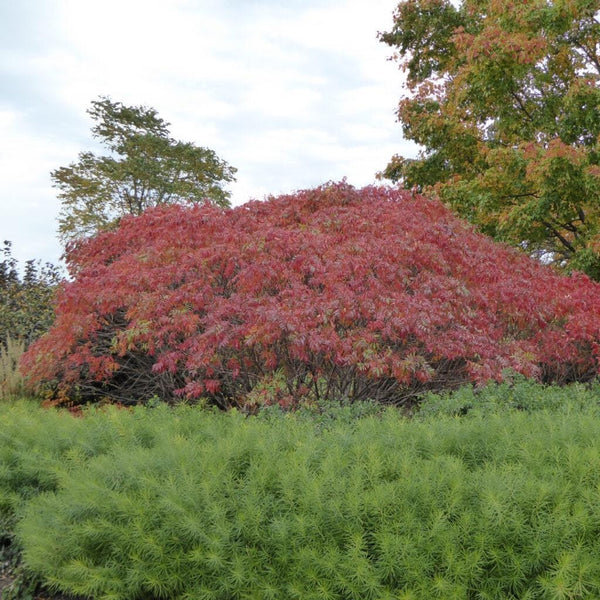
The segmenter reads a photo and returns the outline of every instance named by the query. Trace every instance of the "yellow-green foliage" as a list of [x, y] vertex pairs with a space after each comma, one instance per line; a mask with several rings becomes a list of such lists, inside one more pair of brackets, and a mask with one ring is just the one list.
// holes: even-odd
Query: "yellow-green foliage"
[[323, 414], [271, 415], [266, 419], [196, 410], [191, 407], [95, 411], [81, 419], [14, 406], [0, 409], [7, 426], [0, 433], [0, 488], [20, 497], [22, 506], [16, 508], [18, 534], [27, 566], [57, 589], [102, 600], [161, 598], [188, 600], [245, 598], [276, 599], [447, 599], [600, 598], [600, 416], [594, 393], [588, 392], [586, 409], [579, 403], [556, 410], [492, 410], [462, 418], [441, 415], [409, 421], [390, 409], [381, 415], [354, 419], [345, 408], [341, 418], [325, 418]]
[[6, 341], [6, 345], [0, 344], [0, 399], [22, 394], [24, 390], [24, 381], [18, 367], [20, 359], [25, 349], [25, 345], [23, 341], [13, 339], [9, 336]]

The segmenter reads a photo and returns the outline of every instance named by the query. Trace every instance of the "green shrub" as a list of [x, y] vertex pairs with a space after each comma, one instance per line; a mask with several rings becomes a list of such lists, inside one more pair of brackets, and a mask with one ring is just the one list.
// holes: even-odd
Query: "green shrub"
[[[569, 411], [523, 411], [409, 421], [392, 411], [354, 421], [332, 420], [325, 429], [295, 415], [259, 420], [234, 413], [217, 414], [187, 409], [93, 413], [80, 423], [93, 442], [87, 453], [78, 440], [68, 453], [70, 464], [58, 472], [59, 485], [29, 500], [17, 529], [27, 565], [58, 590], [109, 600], [272, 598], [291, 599], [447, 599], [600, 598], [600, 420], [592, 408]], [[98, 444], [100, 423], [105, 423], [104, 444]]]
[[[298, 405], [293, 411], [293, 419], [307, 421], [319, 429], [327, 428], [335, 424], [343, 423], [349, 426], [368, 416], [381, 416], [388, 408], [380, 403], [372, 401], [350, 401], [322, 400], [318, 402], [312, 399]], [[277, 404], [267, 404], [259, 410], [255, 417], [259, 420], [265, 420], [269, 421], [280, 418], [286, 419], [290, 413], [289, 409], [283, 408]]]
[[428, 419], [438, 416], [470, 416], [517, 411], [533, 412], [546, 410], [563, 411], [578, 410], [582, 408], [593, 411], [600, 411], [600, 382], [596, 381], [590, 384], [572, 384], [567, 386], [543, 385], [514, 374], [512, 381], [499, 384], [490, 384], [477, 390], [471, 386], [465, 386], [453, 391], [438, 394], [430, 393], [423, 396], [415, 416], [420, 419], [424, 418]]
[[49, 263], [43, 264], [39, 261], [32, 260], [26, 261], [21, 275], [18, 262], [12, 255], [12, 243], [6, 240], [0, 250], [0, 344], [6, 344], [9, 337], [23, 341], [27, 346], [47, 331], [54, 319], [54, 294], [62, 279], [61, 269]]

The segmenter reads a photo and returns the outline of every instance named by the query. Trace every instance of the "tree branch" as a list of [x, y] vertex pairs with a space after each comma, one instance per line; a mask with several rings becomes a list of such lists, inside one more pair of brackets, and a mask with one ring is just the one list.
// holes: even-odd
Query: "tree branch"
[[571, 40], [575, 47], [583, 51], [583, 52], [591, 63], [595, 66], [597, 72], [600, 74], [600, 61], [596, 53], [592, 51], [579, 42], [575, 41], [576, 40]]
[[524, 104], [522, 100], [519, 96], [515, 91], [511, 91], [511, 95], [517, 103], [521, 110], [532, 123], [534, 122], [533, 116], [531, 114], [527, 109]]
[[537, 199], [539, 196], [536, 194], [532, 192], [526, 192], [528, 193], [516, 194], [509, 194], [502, 196], [500, 196], [500, 199], [504, 199], [515, 198], [515, 199], [527, 197], [532, 197]]
[[541, 223], [552, 232], [552, 233], [571, 253], [575, 253], [575, 248], [552, 224], [545, 220], [541, 220]]

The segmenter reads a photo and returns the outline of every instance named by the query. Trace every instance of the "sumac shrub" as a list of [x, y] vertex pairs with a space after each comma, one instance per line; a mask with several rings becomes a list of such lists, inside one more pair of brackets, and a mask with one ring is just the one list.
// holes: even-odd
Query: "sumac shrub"
[[33, 382], [54, 382], [64, 394], [85, 399], [104, 397], [130, 403], [150, 398], [205, 397], [221, 407], [242, 402], [258, 387], [271, 393], [251, 396], [285, 404], [311, 392], [316, 399], [370, 399], [399, 403], [427, 389], [447, 389], [463, 383], [499, 380], [510, 370], [544, 381], [588, 380], [597, 374], [600, 330], [600, 287], [579, 273], [567, 278], [523, 255], [478, 234], [437, 201], [392, 188], [371, 186], [359, 190], [342, 182], [225, 210], [212, 206], [155, 208], [136, 218], [124, 218], [119, 228], [69, 248], [67, 259], [73, 281], [61, 288], [54, 327], [26, 353], [23, 366]]

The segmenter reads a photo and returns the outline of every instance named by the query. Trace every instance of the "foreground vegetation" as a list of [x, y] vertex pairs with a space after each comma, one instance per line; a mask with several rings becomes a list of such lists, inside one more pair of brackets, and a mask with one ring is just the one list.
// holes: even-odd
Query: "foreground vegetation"
[[77, 419], [65, 411], [46, 411], [22, 401], [0, 405], [0, 519], [3, 541], [21, 550], [27, 569], [55, 589], [96, 599], [205, 598], [424, 598], [587, 598], [600, 596], [600, 424], [600, 387], [546, 388], [525, 382], [490, 387], [477, 394], [467, 387], [451, 395], [428, 397], [412, 420], [394, 410], [368, 404], [305, 408], [293, 414], [270, 408], [253, 417], [181, 406], [176, 408], [94, 409]]

